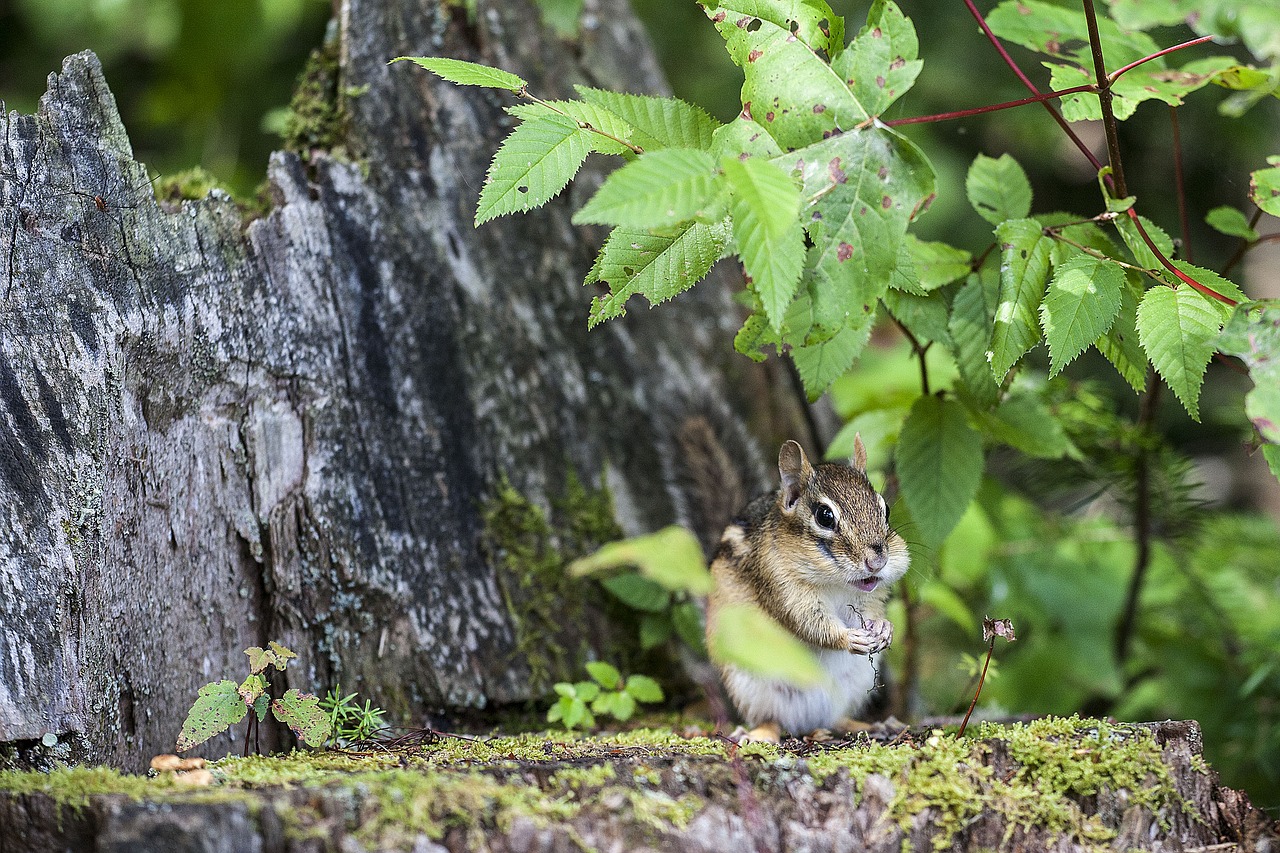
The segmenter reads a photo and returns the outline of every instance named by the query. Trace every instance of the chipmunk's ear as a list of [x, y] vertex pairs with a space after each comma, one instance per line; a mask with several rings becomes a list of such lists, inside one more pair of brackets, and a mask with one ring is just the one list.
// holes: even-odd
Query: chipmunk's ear
[[779, 455], [779, 469], [782, 487], [783, 508], [788, 511], [792, 510], [803, 493], [813, 474], [812, 468], [799, 444], [791, 439], [782, 445]]
[[856, 433], [852, 455], [850, 459], [850, 465], [859, 473], [865, 474], [866, 470], [867, 458], [866, 450], [859, 433]]

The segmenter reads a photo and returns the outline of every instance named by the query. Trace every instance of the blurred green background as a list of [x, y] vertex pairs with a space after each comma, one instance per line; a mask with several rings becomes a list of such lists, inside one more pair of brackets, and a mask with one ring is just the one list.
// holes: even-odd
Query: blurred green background
[[[983, 653], [976, 622], [984, 615], [1013, 618], [1021, 640], [997, 649], [997, 677], [987, 683], [983, 706], [990, 712], [1110, 713], [1130, 719], [1195, 718], [1205, 727], [1208, 754], [1229, 783], [1246, 787], [1260, 804], [1280, 808], [1280, 534], [1276, 531], [1274, 478], [1242, 449], [1251, 434], [1240, 407], [1249, 382], [1221, 365], [1212, 366], [1205, 383], [1204, 423], [1194, 425], [1166, 392], [1158, 418], [1156, 542], [1132, 653], [1116, 661], [1111, 638], [1134, 562], [1129, 468], [1137, 399], [1104, 363], [1082, 359], [1065, 375], [1034, 391], [1049, 400], [1084, 459], [1053, 462], [1026, 458], [1006, 449], [991, 452], [983, 490], [956, 532], [935, 552], [916, 550], [908, 587], [920, 636], [918, 712], [949, 713], [967, 704], [971, 661]], [[309, 52], [321, 43], [332, 12], [329, 0], [0, 0], [0, 95], [8, 108], [30, 113], [64, 56], [90, 47], [101, 57], [139, 160], [163, 175], [201, 166], [244, 197], [262, 181], [293, 87]], [[976, 154], [1011, 153], [1027, 171], [1036, 193], [1035, 211], [1067, 210], [1090, 216], [1099, 209], [1096, 177], [1040, 106], [905, 129], [938, 169], [940, 194], [916, 232], [979, 253], [991, 242], [990, 226], [971, 212], [963, 191], [964, 174]], [[1223, 203], [1249, 212], [1248, 174], [1280, 151], [1280, 102], [1269, 98], [1238, 119], [1218, 113], [1226, 93], [1209, 85], [1179, 110], [1194, 263], [1219, 270], [1239, 245], [1205, 226], [1204, 213]], [[996, 56], [958, 0], [904, 0], [901, 5], [917, 27], [925, 68], [916, 85], [885, 118], [932, 114], [1020, 98], [1028, 94]], [[648, 26], [676, 93], [727, 121], [739, 111], [740, 75], [694, 0], [632, 0]], [[918, 372], [903, 345], [889, 337], [835, 387], [831, 398], [842, 417], [858, 422], [879, 465], [890, 455], [902, 417], [919, 391]], [[1121, 128], [1129, 182], [1146, 215], [1176, 236], [1180, 229], [1172, 175], [1173, 131], [1168, 107], [1148, 101]], [[1280, 295], [1275, 254], [1232, 274], [1253, 297]], [[1043, 89], [1049, 78], [1038, 57], [1013, 46], [1010, 51]], [[854, 34], [866, 15], [866, 3], [832, 2]], [[1152, 32], [1166, 46], [1192, 36], [1176, 26]], [[1101, 150], [1101, 132], [1079, 124], [1080, 134]], [[1238, 49], [1214, 45], [1192, 48], [1196, 57]], [[935, 387], [945, 387], [949, 364], [939, 358]], [[546, 8], [562, 14], [567, 0], [545, 0]], [[1268, 217], [1260, 230], [1280, 230]]]

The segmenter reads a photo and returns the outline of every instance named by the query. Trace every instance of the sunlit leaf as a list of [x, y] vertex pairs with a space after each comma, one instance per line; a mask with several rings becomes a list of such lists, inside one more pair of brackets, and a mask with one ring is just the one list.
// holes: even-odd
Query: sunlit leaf
[[1055, 268], [1041, 307], [1041, 320], [1050, 354], [1050, 376], [1055, 375], [1110, 329], [1121, 306], [1121, 293], [1125, 283], [1124, 271], [1114, 262], [1081, 253]]
[[957, 523], [976, 494], [984, 466], [981, 437], [970, 425], [963, 406], [953, 400], [945, 400], [935, 396], [922, 396], [915, 402], [899, 436], [896, 461], [903, 496], [922, 538], [929, 543], [940, 543]]
[[1255, 387], [1245, 397], [1245, 411], [1264, 440], [1280, 445], [1280, 300], [1266, 300], [1237, 306], [1215, 344], [1222, 352], [1239, 357], [1247, 365]]
[[670, 148], [649, 153], [611, 173], [597, 192], [573, 217], [574, 224], [605, 224], [637, 229], [662, 229], [696, 217], [712, 202], [718, 189], [722, 190], [723, 182], [718, 180], [714, 160], [709, 153], [692, 149]]
[[732, 192], [731, 209], [734, 235], [740, 257], [774, 331], [780, 331], [786, 310], [795, 295], [805, 258], [804, 233], [799, 219], [800, 191], [791, 177], [776, 165], [758, 158], [743, 160], [727, 157], [723, 162], [724, 173]]
[[455, 84], [495, 88], [518, 92], [527, 85], [526, 81], [514, 74], [503, 70], [461, 60], [443, 57], [411, 57], [404, 56], [395, 58], [390, 62], [411, 61], [446, 80]]
[[706, 567], [701, 547], [696, 538], [682, 527], [672, 525], [653, 533], [606, 544], [593, 554], [575, 561], [569, 565], [569, 572], [577, 577], [613, 568], [634, 566], [647, 578], [670, 590], [682, 590], [701, 595], [710, 591], [711, 579]]
[[1032, 189], [1024, 171], [1014, 158], [1006, 153], [995, 159], [979, 153], [967, 172], [965, 187], [969, 201], [979, 215], [995, 226], [1012, 219], [1023, 219], [1030, 214], [1032, 202]]
[[495, 155], [480, 195], [475, 220], [477, 226], [496, 217], [518, 211], [527, 211], [540, 206], [560, 192], [579, 169], [592, 147], [589, 131], [580, 129], [575, 119], [549, 112], [544, 115], [524, 121], [508, 136]]
[[663, 148], [688, 148], [711, 150], [714, 132], [720, 125], [702, 109], [678, 99], [620, 93], [578, 85], [575, 89], [583, 100], [610, 112], [634, 129], [628, 140], [640, 146], [647, 152]]
[[1044, 235], [1042, 225], [1034, 219], [1020, 219], [1003, 222], [996, 230], [1001, 252], [1000, 289], [992, 330], [990, 365], [995, 379], [1002, 380], [1015, 363], [1040, 340], [1039, 311], [1049, 274], [1052, 239]]
[[1154, 287], [1147, 291], [1137, 311], [1137, 328], [1142, 346], [1155, 368], [1184, 406], [1193, 419], [1199, 421], [1198, 401], [1204, 373], [1213, 352], [1213, 342], [1226, 318], [1226, 307], [1203, 296], [1188, 286], [1176, 287]]
[[810, 648], [757, 607], [749, 605], [731, 605], [720, 608], [715, 615], [709, 649], [712, 659], [725, 664], [731, 664], [753, 674], [788, 682], [797, 687], [807, 687], [822, 683], [826, 677], [825, 671]]
[[197, 699], [186, 717], [177, 740], [176, 751], [181, 752], [188, 750], [227, 730], [231, 726], [241, 721], [248, 712], [248, 707], [242, 699], [237, 684], [230, 680], [223, 680], [200, 687]]

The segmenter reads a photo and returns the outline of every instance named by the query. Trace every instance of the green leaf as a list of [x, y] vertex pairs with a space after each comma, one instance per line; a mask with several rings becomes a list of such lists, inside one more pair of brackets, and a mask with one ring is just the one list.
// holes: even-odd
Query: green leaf
[[639, 637], [641, 649], [646, 651], [665, 643], [671, 636], [674, 630], [673, 618], [664, 611], [662, 612], [645, 612], [641, 614], [639, 629]]
[[899, 431], [907, 413], [905, 408], [877, 409], [862, 412], [845, 424], [828, 445], [825, 455], [827, 461], [848, 461], [853, 455], [855, 437], [860, 436], [871, 468], [887, 464], [891, 448], [896, 443]]
[[1263, 211], [1274, 216], [1280, 216], [1280, 156], [1271, 156], [1267, 161], [1272, 167], [1251, 172], [1250, 191], [1250, 199]]
[[1016, 393], [1007, 398], [991, 413], [982, 415], [982, 424], [994, 438], [1034, 458], [1056, 459], [1064, 456], [1071, 446], [1060, 422], [1044, 403], [1029, 393]]
[[[1115, 217], [1114, 223], [1124, 242], [1132, 254], [1136, 265], [1148, 270], [1163, 269], [1163, 265], [1142, 238], [1137, 228], [1127, 214]], [[1147, 234], [1165, 258], [1171, 258], [1174, 253], [1172, 240], [1165, 231], [1144, 217], [1140, 216], [1138, 218]]]
[[591, 133], [581, 129], [573, 118], [552, 112], [522, 122], [506, 139], [495, 155], [480, 194], [475, 220], [476, 226], [502, 215], [537, 208], [559, 193], [576, 173], [592, 148]]
[[633, 715], [636, 709], [636, 702], [633, 696], [626, 692], [614, 693], [611, 704], [610, 713], [616, 720], [625, 721], [630, 719]]
[[793, 348], [791, 355], [810, 401], [816, 401], [832, 383], [847, 371], [864, 348], [869, 339], [872, 326], [873, 315], [862, 326], [845, 328], [825, 342]]
[[1038, 313], [1048, 277], [1052, 239], [1046, 236], [1040, 223], [1033, 219], [1017, 219], [1002, 223], [995, 231], [1001, 246], [1000, 288], [992, 334], [991, 367], [994, 377], [1000, 382], [1020, 358], [1040, 340]]
[[1121, 305], [1116, 317], [1107, 333], [1095, 342], [1095, 346], [1112, 364], [1124, 380], [1139, 394], [1146, 389], [1147, 363], [1146, 354], [1141, 345], [1137, 331], [1137, 308], [1143, 292], [1141, 284], [1127, 277], [1121, 292]]
[[503, 70], [461, 60], [443, 57], [414, 57], [400, 56], [390, 62], [411, 61], [446, 80], [455, 84], [495, 88], [519, 92], [527, 85], [526, 81], [514, 74]]
[[666, 698], [658, 682], [648, 676], [640, 675], [632, 675], [627, 678], [625, 688], [626, 692], [639, 702], [651, 703], [662, 702]]
[[[1052, 5], [1041, 0], [1005, 0], [987, 15], [987, 23], [998, 36], [1054, 58], [1068, 61], [1083, 67], [1093, 67], [1086, 18], [1079, 9]], [[1123, 30], [1110, 18], [1100, 17], [1097, 22], [1100, 36], [1105, 48], [1108, 67], [1117, 68], [1157, 52], [1159, 49], [1151, 37], [1143, 33]]]
[[683, 601], [671, 609], [671, 620], [680, 639], [696, 653], [705, 656], [705, 625], [702, 610], [693, 601]]
[[1173, 288], [1157, 286], [1147, 291], [1139, 306], [1137, 314], [1137, 328], [1142, 346], [1157, 371], [1182, 403], [1192, 418], [1199, 422], [1198, 399], [1205, 369], [1213, 353], [1212, 342], [1222, 327], [1226, 313], [1225, 307], [1204, 297], [1188, 286]]
[[966, 194], [975, 211], [995, 227], [1007, 220], [1026, 218], [1030, 213], [1032, 201], [1032, 189], [1024, 171], [1014, 158], [1006, 153], [995, 159], [979, 153], [971, 165], [966, 178]]
[[941, 292], [935, 290], [924, 297], [889, 289], [883, 296], [884, 304], [892, 316], [920, 341], [938, 341], [949, 343], [948, 328], [949, 318], [946, 302]]
[[1280, 445], [1268, 444], [1261, 448], [1264, 458], [1267, 463], [1272, 474], [1278, 479], [1280, 479]]
[[870, 116], [857, 100], [846, 82], [800, 33], [792, 34], [789, 13], [803, 10], [807, 4], [768, 2], [764, 0], [708, 0], [703, 6], [725, 41], [732, 60], [745, 72], [741, 95], [744, 114], [761, 124], [784, 152], [819, 141], [836, 129], [849, 130]]
[[606, 544], [593, 554], [575, 561], [567, 568], [573, 576], [582, 576], [603, 570], [626, 566], [635, 566], [647, 578], [672, 591], [684, 591], [701, 596], [711, 591], [711, 577], [706, 567], [700, 544], [690, 532], [675, 524], [653, 533]]
[[553, 685], [554, 692], [562, 697], [571, 699], [576, 696], [576, 690], [573, 684], [564, 682], [558, 682]]
[[589, 702], [593, 700], [600, 694], [601, 690], [600, 685], [594, 682], [581, 681], [574, 684], [574, 696], [579, 699], [585, 702]]
[[610, 294], [593, 298], [588, 323], [590, 328], [605, 320], [624, 315], [626, 301], [636, 293], [643, 294], [651, 304], [657, 304], [673, 297], [701, 280], [722, 255], [729, 236], [729, 225], [723, 222], [712, 225], [692, 222], [672, 236], [655, 234], [633, 229], [617, 228], [611, 233], [585, 283], [601, 283], [609, 286]]
[[[582, 131], [591, 151], [611, 155], [620, 155], [630, 159], [635, 157], [632, 149], [618, 140], [629, 141], [634, 134], [634, 129], [615, 114], [593, 104], [580, 101], [567, 100], [540, 103], [512, 105], [505, 110], [523, 121], [533, 120], [551, 115], [566, 115], [573, 120]], [[599, 132], [593, 132], [582, 126], [586, 123]]]
[[181, 752], [188, 750], [227, 730], [230, 726], [242, 720], [248, 712], [248, 707], [239, 695], [237, 683], [230, 680], [223, 680], [200, 687], [197, 699], [188, 713], [177, 740], [176, 751]]
[[984, 466], [981, 436], [970, 426], [963, 407], [958, 402], [925, 395], [917, 400], [900, 432], [896, 460], [903, 497], [922, 537], [928, 543], [940, 543], [957, 523], [976, 494]]
[[1121, 307], [1121, 292], [1125, 285], [1124, 271], [1115, 262], [1079, 253], [1055, 269], [1041, 308], [1041, 319], [1050, 354], [1050, 377], [1055, 375], [1110, 329]]
[[319, 706], [319, 698], [315, 695], [302, 693], [294, 687], [272, 702], [272, 710], [275, 717], [287, 725], [300, 740], [312, 747], [322, 746], [331, 734], [332, 729], [330, 719]]
[[967, 635], [972, 636], [977, 632], [978, 627], [977, 618], [957, 593], [941, 581], [931, 578], [921, 584], [919, 592], [921, 601], [949, 619]]
[[826, 672], [809, 647], [754, 605], [739, 604], [722, 607], [714, 614], [709, 646], [711, 658], [720, 663], [733, 665], [754, 674], [784, 681], [801, 688], [821, 684], [827, 677]]
[[1246, 364], [1255, 387], [1245, 396], [1245, 411], [1263, 439], [1274, 444], [1280, 444], [1280, 301], [1269, 300], [1237, 305], [1215, 344], [1222, 352], [1239, 357]]
[[[972, 274], [953, 299], [948, 329], [952, 353], [967, 393], [979, 406], [992, 406], [998, 398], [1000, 390], [995, 380], [988, 360], [998, 285], [993, 276]], [[987, 287], [986, 280], [991, 280], [995, 287]], [[992, 291], [988, 300], [988, 290]]]
[[924, 64], [918, 58], [918, 42], [914, 26], [891, 0], [876, 0], [872, 5], [865, 25], [848, 49], [832, 62], [832, 67], [847, 81], [854, 96], [870, 115], [880, 115], [912, 87]]
[[[1172, 260], [1173, 266], [1203, 286], [1237, 303], [1248, 301], [1248, 297], [1243, 292], [1235, 283], [1228, 280], [1211, 270], [1195, 266], [1183, 260]], [[1167, 282], [1174, 286], [1182, 286], [1182, 280], [1165, 269], [1162, 274]], [[1229, 307], [1224, 305], [1222, 310], [1229, 311]]]
[[806, 278], [812, 280], [815, 299], [815, 321], [829, 337], [845, 327], [861, 328], [878, 300], [886, 291], [898, 265], [901, 244], [909, 221], [927, 204], [935, 189], [932, 167], [915, 146], [889, 131], [870, 128], [845, 134], [785, 155], [777, 161], [802, 175], [802, 196], [814, 200], [804, 213], [813, 243]]
[[537, 5], [544, 23], [552, 29], [560, 39], [573, 39], [578, 33], [580, 20], [584, 6], [584, 0], [538, 0]]
[[952, 282], [963, 279], [971, 272], [972, 257], [970, 253], [941, 242], [923, 241], [908, 233], [905, 237], [905, 244], [911, 256], [913, 266], [919, 286], [926, 291], [932, 291]]
[[798, 218], [800, 203], [799, 189], [789, 175], [768, 161], [755, 158], [744, 160], [725, 158], [723, 162], [724, 173], [732, 192], [731, 208], [734, 235], [738, 251], [767, 317], [775, 331], [780, 331], [785, 313], [796, 292], [805, 258], [804, 233]]
[[648, 612], [663, 612], [670, 606], [671, 594], [665, 587], [636, 573], [627, 573], [602, 579], [601, 584], [615, 597], [631, 608]]
[[610, 112], [634, 129], [628, 140], [643, 148], [647, 153], [664, 148], [687, 148], [711, 150], [714, 132], [721, 125], [702, 109], [675, 98], [667, 98], [620, 93], [578, 85], [575, 89], [583, 100]]
[[1211, 227], [1223, 234], [1240, 238], [1249, 241], [1256, 241], [1259, 236], [1258, 232], [1250, 226], [1247, 217], [1238, 209], [1223, 205], [1210, 210], [1205, 217], [1205, 222]]
[[264, 677], [254, 672], [241, 683], [237, 689], [241, 699], [247, 707], [253, 707], [260, 696], [264, 695], [267, 685]]
[[764, 128], [752, 119], [739, 115], [732, 121], [716, 129], [713, 135], [712, 152], [721, 157], [747, 155], [751, 157], [773, 158], [783, 154], [782, 150]]
[[573, 217], [574, 224], [605, 224], [637, 229], [660, 229], [700, 216], [706, 206], [712, 203], [719, 187], [714, 160], [709, 153], [692, 149], [670, 148], [649, 153], [611, 173], [597, 192]]
[[589, 661], [584, 665], [592, 678], [605, 690], [617, 690], [624, 684], [620, 673], [613, 665], [603, 661]]

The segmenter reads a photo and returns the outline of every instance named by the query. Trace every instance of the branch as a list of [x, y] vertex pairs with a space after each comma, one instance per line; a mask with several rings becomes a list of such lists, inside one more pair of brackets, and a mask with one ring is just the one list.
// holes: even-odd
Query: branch
[[1145, 63], [1182, 49], [1209, 41], [1213, 39], [1214, 35], [1207, 35], [1164, 49], [1144, 57], [1120, 68], [1108, 75], [1106, 83], [1110, 86], [1125, 73]]
[[1096, 14], [1093, 0], [1083, 0], [1091, 52], [1094, 64], [1095, 78], [1099, 87], [1098, 94], [1103, 126], [1108, 148], [1108, 157], [1117, 195], [1122, 198], [1128, 195], [1120, 154], [1117, 124], [1112, 105], [1113, 94], [1110, 87], [1112, 82], [1106, 71]]

